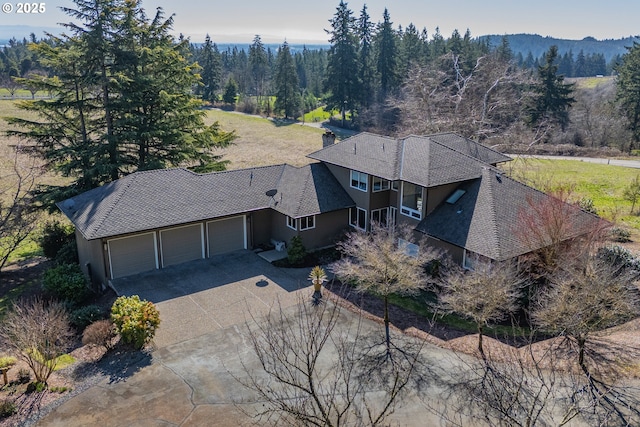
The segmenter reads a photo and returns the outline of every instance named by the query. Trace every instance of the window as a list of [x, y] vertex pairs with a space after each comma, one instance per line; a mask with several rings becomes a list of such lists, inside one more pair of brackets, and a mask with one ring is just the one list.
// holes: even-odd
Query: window
[[362, 230], [366, 230], [366, 225], [367, 211], [363, 209], [354, 207], [350, 209], [350, 225], [354, 227]]
[[300, 218], [300, 230], [302, 231], [311, 229], [315, 228], [315, 216], [308, 216]]
[[387, 221], [388, 221], [388, 208], [383, 208], [381, 209], [371, 210], [371, 221], [372, 223], [376, 223], [380, 225], [385, 226], [389, 225]]
[[422, 216], [423, 198], [423, 187], [409, 182], [402, 182], [401, 213], [407, 216], [420, 220]]
[[372, 187], [374, 192], [381, 191], [389, 190], [390, 186], [390, 182], [388, 180], [381, 178], [377, 177], [373, 177], [372, 180]]
[[288, 227], [294, 230], [298, 230], [297, 229], [296, 219], [292, 217], [288, 216], [287, 217], [287, 227]]
[[464, 251], [463, 264], [463, 268], [469, 270], [475, 270], [475, 268], [479, 259], [478, 255], [465, 249]]
[[395, 226], [397, 222], [397, 208], [395, 207], [390, 207], [390, 214], [388, 220], [388, 225], [393, 226]]
[[394, 191], [398, 191], [399, 187], [399, 181], [393, 181], [391, 185], [391, 189]]
[[413, 257], [417, 257], [419, 254], [419, 246], [406, 240], [402, 239], [398, 239], [398, 247], [404, 251], [406, 255]]
[[366, 192], [368, 191], [368, 174], [352, 170], [351, 173], [351, 187]]

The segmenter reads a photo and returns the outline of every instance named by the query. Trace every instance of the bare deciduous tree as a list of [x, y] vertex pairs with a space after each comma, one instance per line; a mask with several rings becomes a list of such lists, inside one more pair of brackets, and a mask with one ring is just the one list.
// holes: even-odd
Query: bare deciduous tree
[[10, 256], [19, 246], [36, 228], [40, 212], [34, 209], [34, 202], [31, 192], [35, 187], [36, 179], [40, 172], [33, 160], [21, 152], [21, 148], [17, 147], [12, 154], [13, 158], [8, 171], [4, 170], [0, 164], [0, 271], [6, 264]]
[[425, 66], [416, 66], [405, 80], [402, 97], [394, 103], [400, 109], [403, 119], [400, 129], [403, 134], [412, 133], [421, 134], [448, 131], [458, 132], [469, 138], [485, 139], [501, 134], [508, 134], [510, 128], [519, 121], [524, 94], [522, 89], [531, 78], [524, 71], [496, 55], [492, 54], [481, 57], [469, 69], [461, 64], [463, 57], [450, 53]]
[[550, 279], [550, 286], [540, 291], [531, 309], [533, 322], [545, 331], [557, 334], [561, 334], [574, 341], [578, 348], [577, 361], [579, 366], [587, 375], [591, 375], [586, 358], [587, 343], [592, 334], [628, 321], [640, 314], [640, 300], [638, 295], [637, 272], [613, 265], [596, 257], [590, 257], [587, 262], [578, 268], [574, 266], [565, 266], [556, 272]]
[[13, 304], [12, 310], [7, 314], [0, 325], [0, 338], [26, 362], [33, 372], [37, 381], [45, 384], [57, 365], [57, 358], [69, 348], [73, 334], [66, 311], [60, 302], [47, 302], [38, 298], [30, 300], [21, 300]]
[[[619, 374], [619, 365], [629, 364], [638, 354], [639, 349], [623, 350], [605, 340], [605, 335], [609, 328], [623, 323], [640, 315], [640, 302], [638, 286], [638, 272], [609, 262], [596, 257], [590, 257], [582, 264], [565, 265], [550, 277], [550, 286], [540, 290], [531, 307], [533, 322], [545, 331], [564, 336], [577, 358], [576, 362], [585, 379], [584, 392], [597, 408], [624, 425], [635, 425], [640, 418], [637, 399], [617, 387], [612, 383]], [[633, 399], [633, 405], [628, 402]]]
[[[640, 412], [637, 408], [640, 403], [638, 388], [624, 384], [611, 383], [599, 394], [591, 392], [590, 379], [571, 369], [566, 362], [566, 356], [556, 344], [536, 348], [536, 344], [531, 341], [520, 349], [505, 346], [489, 351], [485, 360], [471, 359], [459, 354], [459, 362], [451, 373], [449, 384], [443, 387], [445, 398], [454, 403], [442, 417], [459, 426], [478, 424], [527, 427], [540, 426], [589, 425], [598, 426], [621, 425], [637, 425], [640, 420]], [[534, 338], [535, 332], [528, 339]]]
[[385, 227], [374, 223], [370, 232], [353, 231], [349, 233], [344, 241], [338, 244], [339, 249], [345, 257], [333, 264], [331, 268], [338, 278], [344, 281], [353, 281], [358, 291], [363, 292], [370, 292], [381, 297], [384, 302], [384, 321], [386, 333], [386, 345], [389, 350], [391, 346], [390, 340], [389, 297], [393, 294], [406, 295], [415, 294], [426, 286], [427, 275], [425, 268], [427, 264], [441, 256], [437, 251], [421, 243], [416, 245], [415, 251], [411, 249], [412, 234], [408, 228], [391, 226]]
[[448, 313], [455, 313], [474, 322], [478, 332], [478, 350], [482, 358], [486, 358], [483, 347], [483, 336], [484, 328], [492, 322], [502, 321], [508, 314], [515, 312], [518, 308], [518, 302], [524, 282], [513, 265], [507, 262], [500, 263], [478, 260], [475, 264], [473, 270], [466, 271], [456, 266], [449, 268], [439, 283], [438, 290], [438, 307]]
[[422, 344], [407, 340], [402, 350], [393, 350], [393, 357], [387, 357], [385, 346], [379, 343], [376, 331], [364, 326], [359, 317], [345, 316], [337, 305], [326, 299], [319, 304], [300, 299], [296, 307], [286, 310], [279, 305], [264, 318], [254, 319], [248, 326], [250, 342], [263, 371], [249, 368], [244, 362], [246, 377], [236, 379], [258, 395], [264, 406], [255, 413], [244, 412], [254, 417], [262, 424], [322, 426], [382, 426], [414, 380], [418, 383], [419, 366], [427, 366], [418, 363]]

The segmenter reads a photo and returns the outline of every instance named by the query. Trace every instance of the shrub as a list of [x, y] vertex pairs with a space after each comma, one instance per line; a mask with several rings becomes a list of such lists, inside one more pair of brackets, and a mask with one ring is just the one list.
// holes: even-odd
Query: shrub
[[9, 399], [5, 399], [0, 401], [0, 418], [6, 418], [16, 413], [17, 412], [17, 408], [14, 402]]
[[121, 337], [125, 343], [132, 344], [135, 348], [140, 349], [153, 338], [160, 323], [159, 313], [154, 304], [148, 301], [140, 299], [136, 294], [130, 297], [122, 296], [116, 299], [111, 310], [111, 319], [115, 326], [117, 332]]
[[106, 315], [104, 311], [101, 306], [95, 305], [88, 305], [77, 309], [71, 312], [70, 317], [70, 322], [78, 331], [82, 331], [91, 324], [102, 319], [105, 319]]
[[47, 222], [43, 229], [42, 234], [38, 240], [45, 256], [50, 259], [54, 259], [62, 247], [69, 242], [74, 240], [74, 231], [72, 226], [64, 225], [57, 221], [50, 221], [52, 222]]
[[640, 271], [640, 259], [636, 258], [633, 253], [621, 246], [617, 245], [598, 248], [598, 257], [614, 266], [619, 266], [625, 268], [632, 269]]
[[626, 243], [631, 241], [631, 233], [627, 230], [623, 228], [619, 227], [612, 227], [610, 231], [611, 238], [615, 241], [621, 243]]
[[58, 364], [58, 357], [64, 354], [71, 344], [73, 335], [66, 311], [61, 303], [54, 301], [48, 302], [36, 297], [30, 300], [19, 300], [13, 303], [12, 309], [5, 314], [3, 321], [0, 325], [0, 337], [14, 353], [19, 355], [27, 364], [35, 376], [36, 381], [45, 383]]
[[25, 384], [30, 382], [31, 380], [31, 372], [28, 370], [30, 369], [22, 368], [18, 370], [17, 377], [17, 382], [21, 384]]
[[57, 253], [55, 257], [55, 262], [57, 265], [66, 264], [78, 264], [79, 260], [76, 241], [75, 239], [64, 244]]
[[298, 265], [302, 263], [306, 255], [306, 249], [302, 243], [302, 239], [298, 236], [294, 236], [291, 240], [289, 246], [287, 250], [288, 260], [291, 265]]
[[69, 302], [73, 306], [79, 306], [88, 296], [89, 291], [87, 281], [83, 273], [77, 264], [63, 264], [45, 271], [43, 278], [43, 290], [47, 293], [61, 300]]
[[36, 381], [28, 384], [26, 391], [26, 393], [32, 393], [36, 392], [38, 393], [42, 392], [47, 388], [47, 384], [44, 382], [40, 381]]
[[577, 203], [580, 208], [585, 211], [594, 214], [594, 215], [598, 215], [597, 209], [595, 207], [593, 200], [589, 198], [585, 197], [583, 197]]
[[91, 344], [105, 347], [108, 351], [112, 348], [112, 342], [115, 335], [114, 324], [109, 320], [104, 319], [92, 323], [88, 326], [85, 329], [82, 336], [82, 342], [85, 346]]

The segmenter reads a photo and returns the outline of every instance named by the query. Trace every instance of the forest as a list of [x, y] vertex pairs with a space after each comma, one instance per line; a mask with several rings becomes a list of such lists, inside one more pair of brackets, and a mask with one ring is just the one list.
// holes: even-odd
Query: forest
[[[614, 77], [623, 57], [620, 52], [626, 42], [631, 49], [633, 40], [599, 42], [590, 38], [574, 43], [531, 35], [473, 37], [469, 28], [462, 35], [457, 29], [447, 38], [437, 28], [431, 34], [411, 23], [405, 26], [395, 24], [388, 9], [377, 23], [368, 13], [366, 5], [356, 14], [341, 2], [330, 22], [330, 45], [326, 47], [289, 46], [286, 42], [276, 48], [263, 43], [257, 34], [250, 45], [226, 45], [222, 48], [208, 36], [203, 41], [178, 39], [184, 47], [181, 53], [187, 61], [195, 64], [199, 79], [191, 89], [205, 104], [234, 109], [247, 113], [304, 120], [303, 114], [324, 106], [341, 126], [389, 134], [425, 133], [455, 131], [465, 136], [497, 146], [504, 145], [526, 149], [539, 143], [565, 144], [592, 149], [610, 148], [630, 152], [638, 146], [619, 106]], [[57, 44], [54, 36], [39, 39], [32, 33], [28, 39], [12, 39], [0, 50], [0, 93], [9, 98], [47, 96], [51, 94], [35, 92], [36, 85], [27, 82], [53, 76], [55, 72], [43, 62], [34, 44]], [[531, 123], [531, 107], [540, 79], [539, 70], [546, 67], [549, 51], [540, 49], [556, 42], [563, 47], [556, 50], [552, 59], [553, 72], [569, 90], [564, 101], [567, 115], [561, 126], [548, 120], [543, 123]], [[588, 84], [572, 85], [573, 79], [586, 77], [599, 79]], [[606, 44], [605, 53], [596, 49]]]

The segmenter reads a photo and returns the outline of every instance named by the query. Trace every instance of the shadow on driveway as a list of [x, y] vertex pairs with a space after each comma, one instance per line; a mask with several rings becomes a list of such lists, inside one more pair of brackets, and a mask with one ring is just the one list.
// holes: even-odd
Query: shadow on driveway
[[209, 259], [195, 261], [129, 277], [114, 280], [113, 285], [120, 295], [137, 295], [156, 304], [160, 312], [161, 324], [154, 340], [156, 347], [162, 347], [173, 344], [233, 325], [244, 323], [251, 316], [265, 315], [277, 300], [284, 307], [294, 305], [297, 301], [297, 293], [310, 286], [307, 277], [310, 269], [283, 269], [275, 267], [251, 251], [245, 250], [217, 256]]

